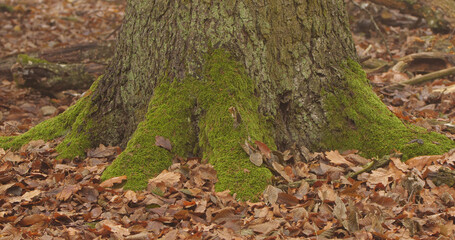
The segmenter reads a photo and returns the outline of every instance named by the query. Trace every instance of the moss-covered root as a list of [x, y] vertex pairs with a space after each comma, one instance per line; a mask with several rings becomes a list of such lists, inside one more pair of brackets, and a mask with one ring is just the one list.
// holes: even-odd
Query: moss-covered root
[[[175, 80], [172, 84], [162, 83], [156, 88], [150, 104], [148, 112], [144, 121], [140, 123], [128, 143], [126, 148], [117, 158], [105, 171], [102, 176], [102, 181], [115, 176], [127, 175], [127, 181], [124, 187], [128, 189], [139, 190], [144, 189], [147, 185], [148, 179], [159, 173], [170, 166], [174, 155], [185, 156], [192, 151], [196, 141], [195, 139], [196, 135], [191, 124], [191, 119], [193, 107], [195, 103], [195, 91], [194, 86], [188, 78], [188, 81], [179, 82]], [[171, 152], [161, 147], [155, 145], [155, 136], [161, 136], [170, 140], [172, 147]]]
[[80, 99], [76, 104], [69, 108], [63, 113], [53, 118], [47, 120], [37, 125], [22, 135], [11, 137], [0, 137], [0, 147], [6, 149], [11, 149], [16, 150], [30, 141], [42, 139], [43, 140], [51, 140], [59, 137], [66, 136], [63, 142], [57, 146], [57, 150], [59, 153], [59, 158], [73, 158], [77, 156], [83, 156], [87, 148], [91, 147], [91, 141], [88, 139], [92, 139], [88, 134], [91, 125], [87, 117], [87, 116], [92, 109], [90, 109], [91, 103], [89, 96], [96, 84], [94, 84], [85, 97]]
[[371, 157], [382, 156], [388, 154], [395, 149], [403, 153], [403, 161], [415, 156], [424, 155], [442, 154], [455, 147], [455, 142], [440, 134], [427, 132], [425, 129], [405, 124], [390, 112], [387, 108], [373, 92], [363, 71], [359, 65], [353, 61], [348, 61], [345, 67], [345, 75], [348, 85], [346, 89], [330, 89], [324, 92], [325, 96], [325, 107], [329, 121], [330, 128], [326, 131], [324, 143], [326, 148], [333, 149], [357, 149], [363, 152], [364, 156]]
[[242, 67], [221, 50], [216, 50], [207, 60], [204, 85], [200, 89], [198, 102], [204, 113], [199, 124], [200, 130], [199, 139], [204, 155], [216, 169], [219, 181], [216, 185], [216, 190], [220, 191], [228, 189], [242, 199], [255, 199], [264, 190], [272, 175], [268, 169], [256, 166], [251, 163], [246, 153], [241, 149], [240, 145], [249, 135], [252, 139], [263, 141], [271, 147], [274, 147], [270, 126], [266, 126], [264, 119], [257, 113], [258, 101], [254, 94], [254, 85], [251, 79], [247, 77]]

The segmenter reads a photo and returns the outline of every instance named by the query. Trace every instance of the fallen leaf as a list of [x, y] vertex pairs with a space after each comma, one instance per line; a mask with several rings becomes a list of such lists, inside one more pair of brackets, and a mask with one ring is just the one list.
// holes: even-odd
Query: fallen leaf
[[99, 185], [100, 187], [107, 188], [114, 186], [114, 184], [118, 184], [123, 182], [123, 181], [127, 179], [127, 176], [125, 175], [122, 176], [114, 177], [107, 180], [106, 180]]
[[271, 157], [271, 151], [266, 144], [263, 143], [259, 141], [255, 141], [255, 143], [258, 147], [261, 153], [268, 159], [272, 158]]
[[278, 197], [277, 202], [279, 203], [283, 203], [290, 206], [294, 206], [298, 204], [299, 203], [299, 199], [298, 199], [294, 196], [287, 193], [281, 192], [279, 194], [278, 192]]
[[428, 156], [420, 156], [409, 159], [405, 162], [409, 167], [410, 168], [415, 168], [420, 171], [422, 171], [425, 167], [430, 165], [432, 164], [442, 157], [441, 155], [432, 155]]
[[23, 195], [22, 196], [22, 200], [25, 201], [30, 201], [36, 197], [38, 197], [41, 193], [43, 191], [39, 190], [32, 190], [34, 191], [27, 192]]
[[33, 225], [39, 223], [45, 222], [49, 220], [49, 218], [43, 214], [32, 214], [34, 215], [30, 215], [26, 216], [19, 221], [19, 225], [23, 227], [25, 227]]
[[252, 163], [257, 166], [261, 166], [263, 162], [263, 159], [262, 154], [256, 152], [256, 153], [251, 154], [249, 158]]
[[170, 140], [161, 136], [156, 136], [155, 139], [155, 145], [159, 147], [161, 147], [169, 151], [171, 151], [172, 148]]
[[286, 181], [291, 182], [292, 182], [292, 180], [291, 176], [288, 175], [285, 170], [283, 166], [280, 164], [276, 162], [272, 162], [272, 166], [276, 172], [278, 172]]
[[110, 232], [118, 234], [122, 236], [127, 236], [130, 234], [128, 229], [125, 228], [115, 222], [111, 220], [104, 220], [100, 222], [100, 226], [101, 225], [110, 231]]
[[392, 157], [390, 158], [393, 163], [395, 166], [397, 168], [403, 172], [407, 172], [409, 167], [410, 166], [400, 160], [399, 158]]
[[267, 234], [275, 230], [280, 226], [280, 222], [276, 220], [272, 220], [264, 223], [249, 226], [249, 229], [251, 229], [255, 232], [263, 234]]
[[149, 190], [154, 189], [156, 188], [158, 184], [163, 183], [166, 187], [170, 187], [173, 186], [180, 181], [180, 179], [181, 175], [177, 173], [173, 172], [168, 172], [167, 170], [163, 170], [159, 175], [154, 178], [149, 180], [148, 182]]
[[275, 204], [276, 203], [278, 198], [278, 194], [282, 192], [282, 190], [271, 185], [268, 185], [266, 189], [265, 189], [263, 194], [264, 200], [267, 203], [271, 204]]
[[137, 203], [137, 201], [138, 201], [136, 192], [135, 192], [131, 190], [127, 190], [124, 195], [124, 196], [128, 201], [129, 202]]
[[56, 195], [56, 199], [61, 201], [65, 201], [69, 199], [72, 195], [81, 189], [81, 186], [78, 184], [74, 184], [76, 185], [66, 185], [61, 192]]
[[367, 181], [367, 185], [373, 188], [378, 184], [382, 184], [383, 186], [387, 186], [390, 182], [389, 177], [391, 177], [394, 175], [391, 173], [386, 169], [380, 168], [381, 169], [373, 170], [369, 175]]
[[120, 151], [121, 151], [119, 147], [115, 147], [109, 146], [107, 147], [102, 144], [100, 144], [98, 148], [88, 150], [87, 153], [87, 157], [94, 158], [101, 158], [113, 156], [117, 155]]
[[347, 160], [337, 151], [339, 150], [336, 150], [334, 151], [325, 152], [326, 156], [326, 157], [329, 161], [335, 165], [346, 165], [353, 168], [354, 164]]

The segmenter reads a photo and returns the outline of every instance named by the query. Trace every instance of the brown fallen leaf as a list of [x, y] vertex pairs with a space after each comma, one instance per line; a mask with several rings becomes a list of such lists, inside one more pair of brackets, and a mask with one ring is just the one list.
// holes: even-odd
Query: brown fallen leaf
[[270, 204], [272, 205], [276, 203], [278, 198], [278, 194], [282, 192], [282, 190], [271, 185], [268, 185], [266, 189], [265, 189], [263, 194], [264, 200], [265, 202]]
[[114, 177], [107, 180], [101, 183], [99, 186], [105, 188], [111, 187], [115, 184], [121, 183], [128, 178], [126, 177], [128, 176], [124, 175], [122, 176]]
[[337, 150], [333, 151], [325, 152], [326, 156], [326, 157], [329, 161], [335, 165], [346, 165], [350, 167], [353, 167], [354, 165], [353, 163], [345, 159], [338, 151], [339, 150]]
[[159, 147], [161, 147], [169, 151], [171, 151], [172, 147], [170, 140], [164, 137], [160, 136], [156, 136], [155, 139], [155, 145]]
[[260, 151], [262, 154], [263, 155], [268, 159], [272, 158], [271, 157], [271, 151], [266, 144], [259, 141], [255, 141], [255, 143], [258, 147]]
[[267, 234], [274, 230], [276, 230], [280, 225], [280, 221], [276, 220], [273, 220], [271, 221], [255, 225], [249, 226], [249, 228], [256, 232], [263, 234]]
[[438, 155], [432, 155], [428, 156], [420, 156], [409, 159], [405, 162], [409, 167], [410, 168], [415, 168], [420, 171], [422, 171], [425, 167], [430, 165], [437, 161], [439, 159], [443, 157], [444, 156]]
[[124, 195], [124, 196], [128, 201], [129, 202], [137, 203], [137, 201], [138, 201], [136, 192], [135, 192], [131, 190], [127, 190]]
[[169, 187], [173, 186], [180, 181], [180, 179], [181, 175], [177, 173], [173, 172], [168, 172], [167, 170], [163, 170], [159, 175], [154, 178], [149, 180], [148, 183], [148, 188], [149, 190], [154, 189], [161, 183], [165, 185], [163, 186]]
[[287, 193], [281, 192], [282, 193], [278, 193], [278, 200], [277, 198], [278, 203], [283, 203], [290, 206], [294, 206], [298, 204], [299, 203], [299, 199], [298, 199], [294, 196]]
[[261, 153], [256, 153], [258, 152], [251, 154], [249, 158], [252, 163], [257, 166], [261, 166], [263, 162], [263, 158]]
[[32, 190], [34, 191], [27, 192], [23, 195], [22, 196], [22, 201], [30, 201], [35, 198], [39, 196], [40, 195], [42, 191], [40, 190]]
[[81, 189], [81, 186], [78, 184], [74, 184], [76, 185], [66, 185], [61, 192], [56, 195], [56, 199], [61, 201], [65, 201], [69, 199], [72, 195]]
[[99, 224], [107, 229], [109, 229], [110, 232], [118, 234], [121, 236], [126, 236], [130, 235], [130, 234], [129, 230], [123, 227], [119, 224], [114, 221], [110, 220], [104, 220], [99, 223]]
[[102, 144], [100, 144], [98, 148], [88, 150], [87, 153], [87, 157], [94, 158], [102, 158], [112, 156], [114, 156], [120, 153], [121, 149], [119, 147], [115, 147], [109, 146], [107, 147]]
[[30, 215], [26, 216], [20, 220], [18, 224], [23, 227], [25, 227], [33, 225], [39, 223], [46, 222], [50, 219], [48, 217], [43, 214], [32, 214], [34, 215]]

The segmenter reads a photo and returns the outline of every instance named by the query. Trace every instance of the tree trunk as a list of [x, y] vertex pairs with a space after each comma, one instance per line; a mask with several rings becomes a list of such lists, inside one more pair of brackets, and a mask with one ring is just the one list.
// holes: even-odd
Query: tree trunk
[[[372, 91], [364, 73], [356, 62], [355, 50], [347, 24], [343, 0], [318, 1], [278, 0], [265, 2], [249, 1], [147, 1], [131, 0], [128, 5], [115, 56], [104, 76], [94, 83], [87, 95], [65, 113], [38, 126], [21, 136], [2, 140], [5, 147], [17, 147], [30, 139], [55, 137], [66, 134], [66, 128], [71, 130], [57, 149], [63, 158], [83, 154], [85, 149], [100, 143], [127, 146], [123, 152], [103, 174], [103, 179], [121, 175], [129, 176], [125, 187], [133, 189], [145, 188], [148, 179], [169, 166], [174, 156], [200, 156], [214, 165], [218, 175], [217, 190], [230, 189], [243, 198], [252, 198], [264, 188], [271, 176], [270, 170], [252, 164], [240, 145], [247, 140], [265, 142], [271, 149], [287, 149], [295, 145], [313, 150], [330, 149], [359, 149], [366, 156], [384, 155], [395, 149], [402, 151], [406, 158], [421, 154], [439, 154], [455, 145], [443, 136], [406, 125], [393, 115]], [[162, 137], [169, 139], [173, 149], [166, 149], [155, 144]]]

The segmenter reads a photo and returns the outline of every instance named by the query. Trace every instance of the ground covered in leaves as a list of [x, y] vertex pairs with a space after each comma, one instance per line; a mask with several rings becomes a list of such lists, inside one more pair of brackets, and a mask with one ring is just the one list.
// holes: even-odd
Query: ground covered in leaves
[[[55, 149], [59, 139], [51, 142], [33, 141], [14, 152], [0, 148], [0, 239], [426, 239], [452, 239], [455, 232], [455, 192], [454, 185], [455, 151], [436, 156], [420, 156], [402, 163], [399, 152], [379, 159], [365, 159], [355, 150], [343, 152], [333, 151], [314, 153], [292, 149], [271, 152], [262, 142], [247, 143], [243, 146], [254, 164], [266, 164], [277, 175], [256, 202], [240, 202], [228, 192], [214, 192], [217, 172], [201, 158], [187, 159], [176, 157], [172, 166], [150, 181], [147, 190], [139, 192], [127, 191], [120, 188], [126, 177], [117, 177], [101, 183], [100, 174], [121, 151], [118, 147], [101, 146], [87, 151], [87, 157], [73, 160], [57, 160]], [[402, 58], [414, 53], [444, 51], [452, 55], [450, 46], [441, 47], [436, 43], [446, 40], [453, 41], [453, 35], [434, 35], [425, 25], [415, 25], [415, 18], [372, 5], [366, 6], [381, 29], [372, 28], [365, 11], [351, 4], [349, 10], [358, 51], [374, 88], [393, 112], [404, 121], [411, 122], [452, 137], [455, 114], [455, 95], [452, 78], [444, 77], [417, 85], [401, 85], [398, 89], [391, 86], [419, 75], [454, 66], [450, 59], [410, 61], [406, 71], [398, 71], [396, 65]], [[123, 2], [85, 0], [73, 1], [59, 1], [47, 0], [39, 3], [32, 1], [6, 1], [12, 9], [0, 11], [0, 20], [8, 23], [0, 27], [1, 55], [82, 41], [100, 40], [98, 32], [110, 36], [122, 15]], [[0, 76], [0, 135], [13, 135], [23, 133], [38, 122], [62, 112], [81, 94], [69, 91], [51, 98], [42, 96], [32, 89], [20, 89]], [[363, 172], [364, 165], [383, 163], [383, 167]], [[389, 65], [372, 68], [371, 60], [383, 61]], [[36, 35], [42, 38], [31, 40]]]

